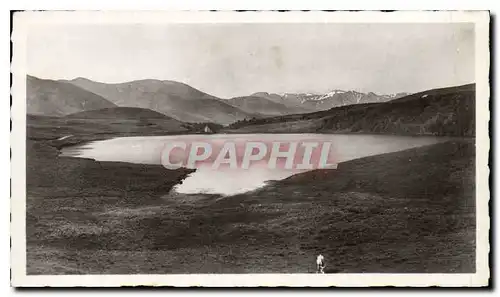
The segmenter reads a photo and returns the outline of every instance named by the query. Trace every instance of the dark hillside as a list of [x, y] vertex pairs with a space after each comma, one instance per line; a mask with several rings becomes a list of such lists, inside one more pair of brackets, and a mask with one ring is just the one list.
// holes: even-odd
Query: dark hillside
[[352, 105], [335, 108], [325, 111], [306, 114], [300, 114], [242, 121], [230, 125], [228, 132], [245, 133], [304, 133], [308, 132], [331, 133], [371, 133], [417, 135], [475, 136], [475, 83], [462, 86], [431, 90], [411, 95], [388, 102]]

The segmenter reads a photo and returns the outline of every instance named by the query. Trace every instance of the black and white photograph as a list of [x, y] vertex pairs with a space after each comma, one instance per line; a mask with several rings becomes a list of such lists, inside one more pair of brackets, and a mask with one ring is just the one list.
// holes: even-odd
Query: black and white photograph
[[484, 11], [306, 12], [102, 12], [15, 12], [13, 25], [12, 100], [12, 272], [13, 286], [267, 286], [484, 286], [488, 284], [489, 218], [488, 158], [489, 148], [489, 13]]

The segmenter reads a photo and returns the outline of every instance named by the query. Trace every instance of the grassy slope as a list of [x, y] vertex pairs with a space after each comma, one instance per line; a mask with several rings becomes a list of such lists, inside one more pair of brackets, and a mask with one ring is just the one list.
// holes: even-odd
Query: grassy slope
[[296, 113], [303, 113], [307, 111], [298, 107], [289, 107], [284, 104], [275, 102], [269, 99], [257, 96], [245, 96], [243, 97], [236, 97], [226, 100], [226, 102], [234, 106], [251, 114], [255, 113], [265, 115], [280, 115]]
[[27, 112], [30, 114], [36, 114], [50, 116], [60, 116], [82, 111], [116, 107], [116, 105], [100, 96], [71, 84], [59, 81], [41, 79], [27, 75]]
[[231, 125], [226, 132], [239, 133], [369, 133], [425, 135], [474, 136], [475, 110], [475, 84], [454, 87], [430, 90], [387, 102], [352, 105], [335, 108], [325, 111], [299, 115], [292, 115], [238, 122]]
[[95, 82], [87, 79], [79, 78], [68, 82], [101, 96], [120, 106], [147, 108], [164, 114], [184, 122], [211, 122], [221, 124], [228, 124], [241, 119], [254, 117], [254, 115], [245, 112], [220, 99], [200, 91], [185, 84], [173, 81], [164, 81], [149, 79], [116, 84], [110, 84]]
[[[48, 141], [51, 146], [59, 147], [95, 140], [100, 140], [118, 136], [166, 135], [170, 134], [189, 133], [189, 126], [184, 123], [178, 121], [167, 117], [163, 118], [145, 118], [125, 116], [109, 118], [105, 116], [97, 118], [91, 118], [55, 117], [49, 117], [33, 115], [27, 115], [27, 136], [29, 140], [42, 141]], [[71, 136], [59, 142], [57, 139], [66, 136]], [[92, 111], [91, 114], [96, 114]]]
[[[119, 121], [119, 125], [105, 119], [70, 119], [36, 116], [28, 116], [27, 138], [27, 232], [28, 272], [33, 273], [41, 270], [48, 273], [59, 273], [67, 270], [60, 270], [63, 264], [54, 256], [46, 255], [55, 250], [62, 255], [73, 250], [75, 242], [91, 237], [91, 233], [85, 233], [85, 224], [92, 224], [97, 229], [106, 228], [106, 225], [95, 225], [92, 211], [102, 210], [104, 206], [146, 205], [158, 198], [157, 194], [168, 193], [173, 186], [182, 181], [190, 171], [184, 170], [168, 170], [161, 166], [144, 165], [115, 162], [98, 162], [86, 159], [59, 157], [58, 148], [85, 141], [108, 138], [113, 136], [144, 135], [145, 131], [150, 135], [161, 135], [187, 131], [178, 124], [173, 125], [171, 121], [150, 119], [146, 130], [135, 121]], [[57, 138], [68, 135], [73, 135], [63, 140]], [[73, 265], [82, 260], [75, 259]], [[79, 225], [80, 220], [83, 224]]]
[[149, 109], [130, 107], [115, 107], [113, 108], [107, 108], [95, 110], [87, 111], [80, 112], [67, 115], [66, 118], [94, 119], [108, 119], [117, 121], [118, 120], [126, 120], [145, 119], [143, 120], [152, 119], [160, 119], [177, 121], [165, 115]]
[[[338, 171], [315, 171], [292, 177], [284, 183], [291, 186], [305, 183], [314, 185], [316, 200], [332, 212], [318, 218], [319, 229], [313, 231], [314, 239], [309, 246], [318, 252], [322, 251], [331, 258], [338, 258], [335, 267], [340, 267], [352, 272], [351, 261], [356, 261], [360, 271], [409, 272], [474, 272], [475, 234], [475, 148], [472, 140], [468, 142], [451, 142], [394, 153], [357, 160], [340, 165]], [[339, 193], [338, 199], [332, 200], [332, 193]]]
[[[57, 157], [57, 147], [80, 141], [115, 135], [127, 135], [144, 132], [133, 123], [115, 126], [93, 120], [84, 122], [53, 122], [61, 119], [32, 117], [28, 120], [27, 167], [27, 204], [28, 274], [115, 273], [178, 273], [311, 272], [314, 268], [314, 258], [319, 251], [325, 254], [330, 272], [472, 272], [474, 268], [474, 147], [472, 143], [447, 143], [353, 161], [339, 165], [338, 171], [316, 171], [273, 184], [257, 191], [231, 197], [169, 194], [169, 189], [186, 175], [185, 171], [169, 171], [161, 167]], [[149, 134], [167, 134], [169, 129], [149, 125]], [[63, 141], [53, 140], [68, 134], [76, 135]]]

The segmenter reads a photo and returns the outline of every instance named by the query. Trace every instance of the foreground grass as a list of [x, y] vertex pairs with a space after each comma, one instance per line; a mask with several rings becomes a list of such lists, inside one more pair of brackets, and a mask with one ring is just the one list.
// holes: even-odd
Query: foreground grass
[[[475, 272], [475, 236], [474, 143], [465, 141], [445, 143], [341, 163], [337, 170], [319, 170], [298, 175], [249, 193], [227, 197], [208, 195], [185, 195], [170, 193], [171, 187], [182, 180], [188, 172], [167, 170], [159, 166], [139, 165], [57, 157], [55, 134], [45, 139], [28, 140], [27, 171], [27, 268], [29, 274], [228, 273], [313, 273], [315, 256], [320, 252], [326, 256], [328, 272]], [[33, 126], [30, 136], [40, 133]]]

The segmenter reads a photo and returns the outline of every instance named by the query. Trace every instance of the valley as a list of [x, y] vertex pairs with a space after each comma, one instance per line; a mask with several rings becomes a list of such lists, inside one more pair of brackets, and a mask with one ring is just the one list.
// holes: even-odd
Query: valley
[[[156, 91], [138, 91], [129, 97], [116, 95], [125, 85], [116, 86], [89, 93], [89, 85], [79, 87], [70, 83], [49, 81], [34, 89], [37, 94], [28, 94], [28, 110], [35, 111], [27, 116], [27, 274], [220, 273], [313, 273], [315, 256], [321, 252], [327, 260], [326, 273], [355, 273], [372, 272], [399, 273], [470, 273], [475, 271], [475, 190], [474, 85], [431, 90], [386, 102], [349, 105], [311, 112], [273, 115], [280, 108], [297, 108], [275, 103], [266, 116], [256, 112], [255, 102], [229, 104], [205, 94], [188, 89], [195, 107], [191, 109], [180, 103], [184, 88], [168, 94], [166, 101], [181, 109], [164, 109], [149, 99], [149, 92], [166, 93], [166, 82], [155, 82]], [[171, 190], [181, 183], [194, 171], [183, 168], [169, 170], [160, 165], [133, 164], [60, 156], [60, 150], [66, 146], [123, 136], [141, 136], [198, 134], [206, 124], [226, 135], [252, 133], [370, 133], [374, 134], [456, 136], [460, 139], [341, 162], [336, 169], [319, 169], [273, 181], [255, 190], [233, 195], [185, 194]], [[54, 110], [52, 101], [71, 100], [70, 108]], [[181, 113], [188, 113], [197, 120], [193, 122], [179, 120]], [[227, 115], [210, 123], [203, 122], [222, 111]], [[143, 98], [134, 102], [122, 103], [132, 98]], [[40, 91], [48, 84], [50, 91]], [[64, 95], [69, 88], [71, 96]]]

